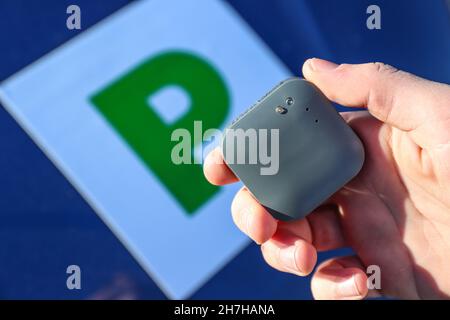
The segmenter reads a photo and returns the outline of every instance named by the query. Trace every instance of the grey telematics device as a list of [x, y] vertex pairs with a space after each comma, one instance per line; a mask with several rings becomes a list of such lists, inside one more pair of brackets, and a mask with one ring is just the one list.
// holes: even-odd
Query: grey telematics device
[[303, 218], [321, 204], [353, 178], [361, 170], [364, 160], [364, 150], [362, 142], [335, 109], [331, 103], [315, 85], [301, 78], [290, 78], [280, 83], [234, 121], [225, 131], [222, 142], [222, 152], [226, 163], [253, 195], [277, 220], [289, 220]]

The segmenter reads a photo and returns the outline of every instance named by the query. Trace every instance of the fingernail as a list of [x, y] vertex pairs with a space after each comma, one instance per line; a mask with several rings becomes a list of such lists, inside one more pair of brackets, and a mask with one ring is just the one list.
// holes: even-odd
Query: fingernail
[[313, 59], [309, 59], [308, 66], [314, 71], [329, 71], [335, 69], [338, 65], [330, 61], [325, 60], [316, 58], [311, 58]]
[[286, 247], [280, 249], [280, 261], [286, 269], [296, 272], [300, 272], [300, 271], [296, 263], [295, 258], [296, 247], [297, 246], [294, 245]]
[[357, 297], [361, 296], [361, 294], [358, 289], [356, 283], [355, 278], [352, 274], [352, 276], [346, 279], [338, 284], [338, 290], [339, 296], [344, 297], [350, 298], [353, 297]]

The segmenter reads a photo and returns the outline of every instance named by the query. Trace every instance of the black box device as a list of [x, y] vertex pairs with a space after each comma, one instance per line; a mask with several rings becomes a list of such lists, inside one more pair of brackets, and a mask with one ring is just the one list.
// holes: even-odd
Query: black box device
[[222, 143], [222, 151], [227, 164], [260, 203], [277, 219], [284, 220], [303, 218], [341, 188], [359, 172], [364, 162], [364, 148], [358, 137], [342, 118], [330, 102], [318, 88], [308, 81], [298, 78], [291, 78], [280, 83], [237, 119], [226, 129]]

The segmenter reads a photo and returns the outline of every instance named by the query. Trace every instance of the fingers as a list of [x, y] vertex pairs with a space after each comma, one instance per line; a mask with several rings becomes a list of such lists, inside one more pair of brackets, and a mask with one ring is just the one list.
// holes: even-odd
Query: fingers
[[[270, 215], [266, 210], [251, 194], [246, 188], [242, 188], [236, 195], [231, 208], [233, 219], [236, 225], [245, 233], [256, 242], [260, 244], [270, 239], [274, 234], [278, 227], [283, 232], [291, 233], [299, 238], [305, 239], [316, 247], [320, 251], [330, 250], [344, 246], [344, 240], [336, 212], [331, 206], [321, 207], [309, 216], [308, 220], [304, 219], [287, 223], [283, 222], [279, 222]], [[238, 180], [237, 178], [226, 165], [223, 161], [222, 155], [219, 149], [215, 149], [206, 158], [204, 167], [205, 175], [211, 183], [220, 185], [234, 182]]]
[[303, 73], [306, 78], [320, 88], [329, 99], [345, 106], [367, 107], [370, 113], [380, 120], [403, 130], [410, 131], [421, 125], [424, 121], [440, 117], [450, 115], [447, 105], [450, 98], [450, 90], [448, 86], [423, 79], [381, 63], [371, 63], [350, 65], [346, 64], [339, 65], [323, 60], [314, 58], [306, 61], [303, 66]]
[[280, 271], [292, 273], [301, 276], [305, 276], [312, 272], [317, 261], [317, 252], [313, 245], [307, 241], [296, 236], [285, 233], [279, 233], [277, 232], [273, 238], [261, 245], [262, 254], [267, 263], [272, 267]]
[[274, 234], [277, 228], [277, 220], [272, 217], [256, 200], [244, 186], [236, 195], [231, 206], [232, 215], [234, 222], [238, 227], [242, 231], [245, 233], [257, 243], [260, 244], [271, 238]]
[[368, 294], [367, 276], [364, 271], [364, 267], [356, 257], [352, 256], [353, 257], [343, 257], [331, 259], [321, 264], [317, 269], [311, 280], [311, 287], [314, 298], [323, 300], [336, 299], [342, 300], [340, 299], [356, 300], [365, 298]]
[[232, 204], [232, 214], [235, 224], [245, 233], [256, 242], [260, 244], [264, 259], [269, 265], [278, 270], [295, 274], [301, 276], [306, 276], [313, 270], [317, 260], [317, 250], [330, 250], [342, 247], [346, 245], [337, 214], [332, 206], [321, 207], [304, 219], [290, 222], [277, 221], [257, 202], [246, 188], [242, 188], [237, 194]]
[[317, 260], [317, 252], [339, 248], [346, 246], [338, 216], [333, 207], [329, 206], [325, 206], [316, 210], [305, 219], [289, 222], [285, 222], [279, 221], [277, 230], [271, 239], [263, 243], [261, 247], [264, 258], [269, 265], [276, 269], [285, 272], [289, 272], [301, 276], [307, 276], [313, 269]]
[[277, 233], [289, 233], [306, 240], [312, 244], [318, 252], [332, 250], [345, 247], [346, 243], [339, 219], [339, 215], [335, 206], [329, 205], [319, 207], [315, 210], [304, 219], [286, 222], [280, 221], [278, 225]]
[[205, 176], [209, 182], [215, 185], [223, 185], [232, 183], [238, 181], [238, 179], [230, 169], [225, 163], [223, 159], [223, 156], [220, 149], [216, 148], [208, 154], [205, 160], [203, 168]]
[[332, 250], [346, 246], [346, 244], [339, 220], [339, 216], [335, 207], [331, 205], [323, 206], [318, 208], [305, 219], [286, 222], [282, 221], [277, 221], [251, 194], [244, 186], [236, 195], [232, 203], [231, 209], [234, 222], [240, 229], [256, 242], [260, 244], [269, 240], [277, 231], [277, 235], [289, 234], [299, 239], [303, 239], [310, 243], [320, 251]]

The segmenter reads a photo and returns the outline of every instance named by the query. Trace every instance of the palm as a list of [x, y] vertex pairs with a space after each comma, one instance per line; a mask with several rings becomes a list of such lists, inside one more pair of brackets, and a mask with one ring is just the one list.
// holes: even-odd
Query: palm
[[[450, 253], [447, 239], [450, 218], [445, 213], [449, 208], [443, 193], [433, 192], [439, 188], [438, 181], [434, 177], [435, 163], [428, 163], [427, 150], [422, 151], [415, 142], [417, 133], [402, 131], [383, 123], [366, 113], [352, 113], [345, 116], [350, 124], [363, 140], [366, 150], [366, 162], [360, 174], [350, 183], [333, 197], [340, 208], [341, 225], [347, 242], [354, 250], [364, 266], [375, 264], [381, 267], [382, 292], [388, 295], [407, 298], [432, 297], [450, 295], [450, 279], [442, 279], [450, 266]], [[435, 284], [438, 277], [440, 285]]]

